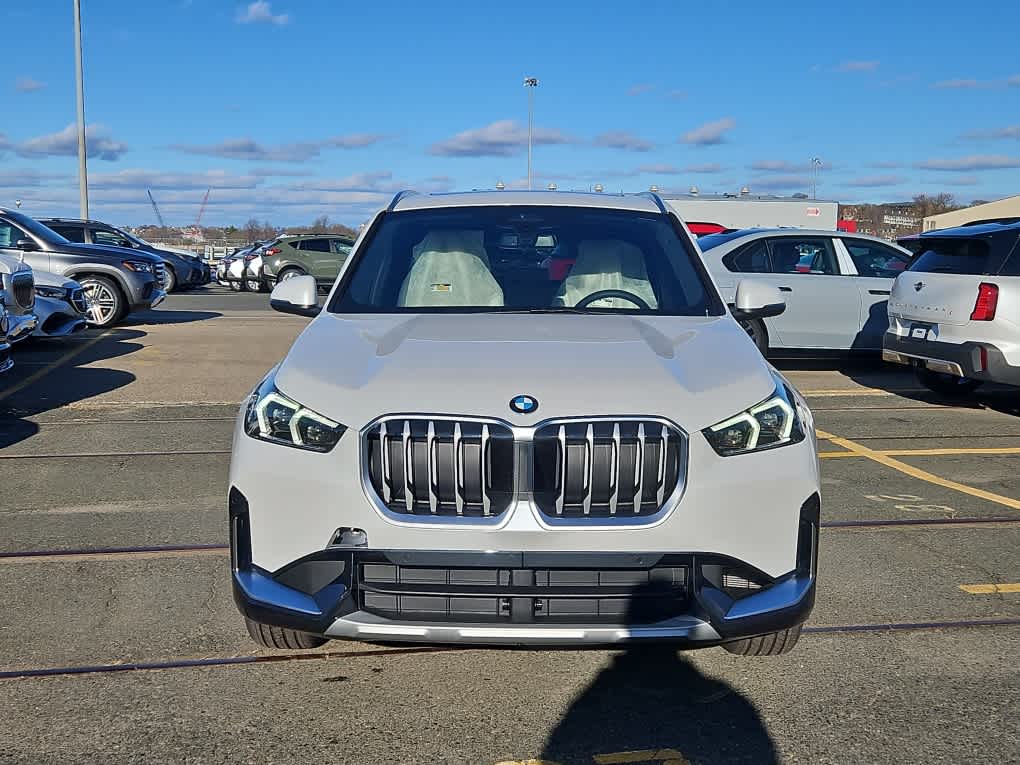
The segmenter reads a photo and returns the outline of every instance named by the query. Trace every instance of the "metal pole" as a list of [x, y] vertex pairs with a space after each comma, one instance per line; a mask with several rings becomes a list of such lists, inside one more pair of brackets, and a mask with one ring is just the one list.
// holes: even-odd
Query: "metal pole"
[[89, 218], [86, 156], [86, 145], [82, 54], [80, 0], [73, 0], [74, 14], [77, 113], [80, 208], [80, 214], [83, 219]]
[[534, 87], [528, 87], [529, 99], [529, 113], [528, 136], [528, 189], [532, 190], [532, 146], [533, 124], [533, 107]]

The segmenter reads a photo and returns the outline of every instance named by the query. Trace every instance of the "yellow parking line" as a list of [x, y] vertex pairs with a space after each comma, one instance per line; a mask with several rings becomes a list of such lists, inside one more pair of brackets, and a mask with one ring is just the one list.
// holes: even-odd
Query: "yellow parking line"
[[106, 337], [115, 330], [109, 329], [103, 331], [96, 336], [82, 343], [58, 358], [14, 385], [0, 392], [0, 401], [16, 393], [35, 382], [47, 374]]
[[1008, 584], [982, 584], [960, 585], [960, 589], [970, 594], [988, 594], [1011, 593], [1020, 593], [1020, 583], [1010, 583]]
[[852, 441], [818, 430], [816, 435], [824, 440], [879, 463], [910, 476], [933, 484], [1015, 509], [1020, 510], [1020, 500], [1000, 495], [943, 478]]
[[[991, 447], [983, 448], [975, 447], [973, 448], [941, 448], [873, 450], [876, 454], [886, 456], [941, 456], [974, 454], [981, 455], [997, 455], [1020, 454], [1020, 447]], [[864, 457], [869, 456], [859, 452], [847, 451], [829, 451], [818, 453], [820, 459], [850, 457]]]
[[673, 749], [658, 749], [654, 750], [642, 750], [603, 754], [597, 754], [593, 756], [593, 761], [599, 765], [622, 765], [628, 763], [642, 763], [646, 762], [665, 763], [680, 765], [688, 762], [681, 753]]

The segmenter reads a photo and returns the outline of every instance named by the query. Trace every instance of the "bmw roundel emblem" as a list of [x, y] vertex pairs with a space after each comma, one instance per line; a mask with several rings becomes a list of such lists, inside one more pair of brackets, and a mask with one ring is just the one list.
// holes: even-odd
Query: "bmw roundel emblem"
[[522, 414], [530, 414], [534, 412], [538, 409], [538, 403], [537, 399], [529, 395], [519, 395], [510, 400], [510, 408], [515, 412]]

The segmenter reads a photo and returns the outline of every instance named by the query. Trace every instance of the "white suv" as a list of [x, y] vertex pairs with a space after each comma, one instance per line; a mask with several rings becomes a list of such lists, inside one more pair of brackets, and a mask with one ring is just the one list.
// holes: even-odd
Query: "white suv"
[[883, 359], [914, 366], [919, 380], [934, 391], [946, 394], [970, 393], [985, 381], [1020, 386], [1020, 222], [983, 224], [923, 233], [918, 240], [918, 253], [906, 272], [897, 277], [889, 301], [890, 326], [884, 340]]
[[[812, 414], [794, 387], [766, 362], [728, 311], [680, 220], [657, 196], [505, 191], [434, 195], [402, 193], [365, 228], [321, 312], [313, 276], [281, 281], [270, 298], [277, 310], [316, 317], [243, 405], [235, 430], [229, 496], [234, 594], [254, 640], [269, 647], [308, 648], [329, 638], [475, 644], [571, 645], [665, 639], [691, 646], [719, 645], [739, 654], [778, 654], [791, 649], [814, 602], [820, 494]], [[743, 318], [777, 315], [784, 307], [777, 289], [746, 280], [736, 289], [734, 310]]]

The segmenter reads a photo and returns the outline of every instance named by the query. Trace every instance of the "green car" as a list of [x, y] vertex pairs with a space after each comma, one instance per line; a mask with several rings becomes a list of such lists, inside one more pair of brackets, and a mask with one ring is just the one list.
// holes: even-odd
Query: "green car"
[[281, 237], [266, 246], [261, 256], [262, 264], [261, 276], [266, 285], [271, 288], [279, 281], [306, 274], [314, 276], [319, 287], [331, 287], [354, 244], [352, 239], [336, 235], [296, 235]]

